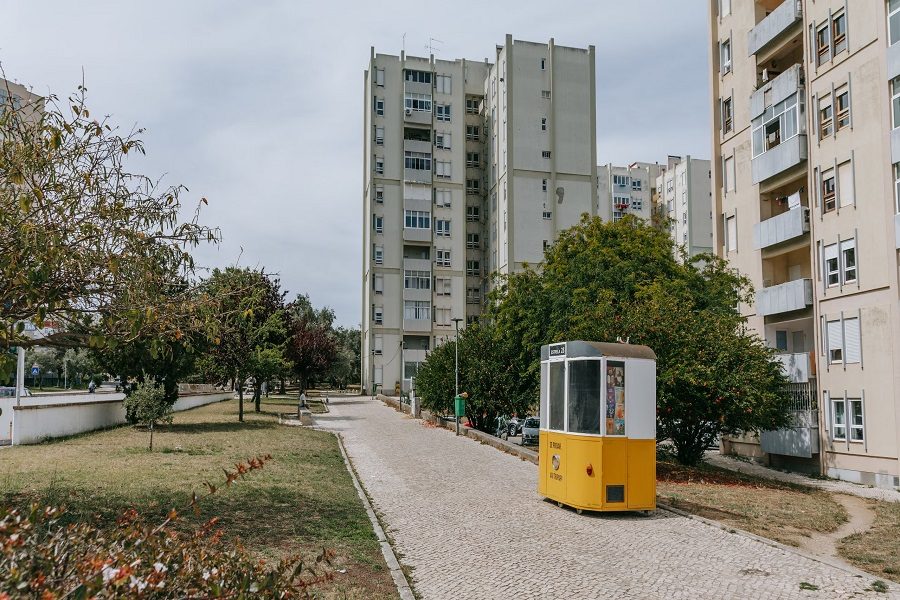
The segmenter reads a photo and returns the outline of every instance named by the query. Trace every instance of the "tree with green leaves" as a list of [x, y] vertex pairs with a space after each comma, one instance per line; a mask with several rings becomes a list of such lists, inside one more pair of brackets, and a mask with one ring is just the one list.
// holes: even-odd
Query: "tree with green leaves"
[[229, 267], [223, 270], [215, 269], [204, 285], [204, 291], [214, 301], [207, 318], [218, 323], [217, 333], [204, 359], [198, 364], [211, 375], [224, 380], [232, 380], [238, 392], [239, 402], [239, 420], [243, 422], [244, 408], [244, 386], [252, 376], [261, 382], [268, 374], [267, 367], [275, 353], [280, 352], [285, 340], [285, 316], [283, 304], [284, 294], [280, 289], [280, 282], [263, 271], [246, 268]]
[[745, 431], [777, 429], [788, 425], [789, 415], [784, 375], [773, 361], [773, 351], [748, 330], [737, 306], [752, 299], [750, 283], [715, 256], [705, 255], [681, 263], [674, 258], [672, 241], [666, 232], [629, 216], [615, 224], [585, 216], [580, 224], [561, 233], [557, 242], [547, 250], [541, 270], [528, 269], [503, 280], [494, 294], [489, 317], [495, 322], [499, 333], [518, 352], [513, 359], [524, 384], [536, 392], [539, 379], [539, 349], [542, 344], [579, 339], [602, 341], [626, 340], [651, 347], [657, 353], [658, 438], [672, 440], [679, 460], [690, 465], [700, 460], [706, 447], [719, 435]]
[[[166, 393], [162, 387], [149, 382], [141, 386], [126, 397], [124, 404], [127, 413], [134, 416], [134, 421], [146, 425], [150, 433], [149, 444], [149, 451], [153, 451], [153, 436], [155, 425], [159, 423], [170, 423], [172, 419], [172, 405], [166, 400]], [[145, 376], [143, 380], [150, 380], [151, 376]]]
[[327, 307], [315, 310], [307, 294], [298, 294], [295, 300], [286, 306], [288, 321], [288, 337], [286, 347], [286, 357], [292, 365], [294, 373], [299, 377], [301, 392], [318, 378], [325, 376], [338, 357], [338, 345], [332, 330], [334, 319], [334, 311]]
[[[189, 251], [201, 243], [219, 241], [218, 231], [198, 223], [198, 212], [191, 221], [181, 221], [183, 186], [161, 186], [157, 181], [129, 169], [145, 151], [139, 128], [123, 134], [106, 118], [93, 118], [86, 102], [86, 89], [82, 86], [64, 102], [54, 97], [17, 103], [9, 93], [0, 109], [0, 286], [0, 350], [13, 346], [96, 347], [111, 339], [127, 342], [142, 339], [162, 347], [166, 340], [178, 339], [187, 328], [202, 328], [206, 323], [195, 320], [196, 308], [210, 298], [195, 291], [194, 261]], [[24, 331], [27, 322], [51, 328], [47, 335], [32, 338]], [[4, 351], [0, 355], [0, 370], [9, 371], [13, 366]]]
[[360, 383], [361, 352], [360, 339], [360, 329], [338, 327], [331, 330], [337, 345], [337, 350], [335, 359], [325, 376], [333, 386], [343, 390], [350, 383]]

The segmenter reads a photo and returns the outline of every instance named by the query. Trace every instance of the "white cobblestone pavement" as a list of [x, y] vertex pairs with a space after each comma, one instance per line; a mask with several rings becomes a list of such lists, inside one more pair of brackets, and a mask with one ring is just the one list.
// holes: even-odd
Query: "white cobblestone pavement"
[[[348, 453], [403, 563], [412, 568], [414, 589], [425, 599], [549, 599], [634, 598], [736, 599], [897, 597], [893, 591], [886, 594], [866, 591], [875, 577], [865, 577], [698, 521], [659, 511], [652, 517], [629, 514], [580, 515], [542, 499], [537, 492], [537, 470], [534, 465], [443, 429], [431, 428], [368, 397], [332, 398], [329, 414], [316, 416], [318, 426], [341, 434]], [[800, 590], [802, 581], [819, 589]]]

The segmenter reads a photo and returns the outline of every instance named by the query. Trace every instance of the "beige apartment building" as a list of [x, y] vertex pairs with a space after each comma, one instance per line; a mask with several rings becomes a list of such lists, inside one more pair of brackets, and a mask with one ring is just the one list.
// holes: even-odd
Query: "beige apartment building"
[[725, 448], [763, 457], [778, 465], [819, 471], [829, 476], [884, 487], [900, 487], [900, 327], [897, 249], [900, 241], [897, 192], [900, 145], [900, 61], [900, 0], [847, 2], [843, 0], [710, 0], [713, 130], [714, 247], [717, 252], [753, 281], [756, 301], [741, 308], [756, 332], [777, 350], [791, 380], [796, 421], [793, 429], [726, 441]]
[[713, 252], [713, 221], [711, 179], [711, 161], [693, 158], [689, 155], [683, 158], [679, 156], [669, 156], [666, 164], [661, 170], [654, 184], [658, 214], [668, 220], [670, 234], [677, 246], [682, 247], [688, 257]]
[[617, 222], [629, 213], [648, 222], [653, 218], [653, 198], [657, 192], [656, 187], [659, 176], [664, 172], [666, 167], [657, 163], [634, 162], [627, 166], [617, 166], [610, 164], [598, 166], [598, 215], [605, 221]]
[[365, 76], [363, 188], [362, 382], [365, 389], [392, 392], [408, 389], [428, 351], [480, 316], [493, 272], [510, 273], [542, 260], [544, 246], [596, 205], [596, 117], [594, 50], [518, 41], [509, 36], [496, 49], [495, 62], [439, 59], [371, 53]]

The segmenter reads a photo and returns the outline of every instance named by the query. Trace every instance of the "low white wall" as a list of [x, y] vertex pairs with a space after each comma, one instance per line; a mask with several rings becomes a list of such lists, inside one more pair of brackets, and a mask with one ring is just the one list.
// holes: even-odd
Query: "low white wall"
[[[66, 436], [122, 424], [126, 422], [124, 405], [121, 398], [110, 398], [111, 394], [93, 395], [88, 401], [74, 402], [67, 398], [64, 402], [53, 402], [54, 398], [45, 396], [42, 404], [32, 404], [13, 407], [12, 436], [12, 444], [32, 444], [51, 438]], [[177, 412], [232, 398], [232, 391], [212, 394], [193, 395], [180, 397], [172, 408]]]

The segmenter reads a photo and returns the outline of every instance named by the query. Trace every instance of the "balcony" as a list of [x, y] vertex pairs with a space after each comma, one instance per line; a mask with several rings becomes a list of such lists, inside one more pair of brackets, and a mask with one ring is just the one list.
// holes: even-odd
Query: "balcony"
[[414, 332], [430, 332], [432, 327], [432, 323], [430, 319], [403, 319], [403, 329], [405, 333]]
[[[773, 11], [749, 32], [748, 41], [748, 51], [750, 56], [755, 55], [777, 40], [786, 38], [786, 34], [802, 23], [802, 5], [800, 0], [786, 0]], [[802, 31], [802, 27], [797, 27], [797, 32]]]
[[809, 207], [799, 207], [763, 221], [754, 226], [754, 242], [756, 250], [766, 248], [789, 241], [804, 235], [810, 231]]
[[761, 449], [766, 453], [804, 458], [810, 458], [819, 452], [817, 389], [816, 379], [812, 378], [807, 382], [789, 384], [787, 391], [791, 398], [790, 406], [793, 422], [791, 427], [776, 431], [763, 431], [760, 435]]
[[887, 48], [887, 77], [889, 81], [900, 75], [900, 43], [896, 43]]
[[808, 156], [807, 139], [806, 134], [798, 134], [752, 159], [752, 179], [754, 184], [759, 184], [775, 177], [805, 162]]
[[426, 258], [422, 259], [408, 258], [403, 258], [403, 266], [404, 270], [419, 271], [431, 271], [431, 260]]
[[815, 378], [815, 360], [814, 353], [784, 353], [776, 356], [775, 360], [780, 363], [784, 373], [792, 383], [808, 383], [811, 378]]
[[764, 288], [757, 291], [756, 295], [757, 315], [762, 316], [775, 315], [805, 309], [812, 306], [813, 300], [811, 279], [799, 279], [782, 284]]
[[432, 239], [432, 230], [423, 228], [414, 228], [404, 227], [403, 232], [403, 240], [411, 242], [423, 242], [430, 243]]

